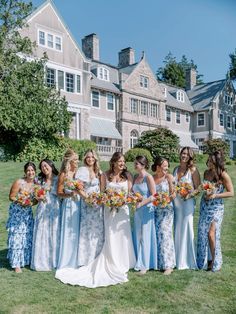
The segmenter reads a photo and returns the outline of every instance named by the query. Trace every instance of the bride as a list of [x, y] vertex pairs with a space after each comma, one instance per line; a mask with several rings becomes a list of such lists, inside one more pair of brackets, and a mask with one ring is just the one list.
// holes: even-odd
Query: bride
[[[66, 284], [77, 285], [93, 288], [101, 286], [107, 286], [122, 283], [128, 281], [127, 274], [128, 270], [134, 267], [135, 263], [135, 257], [132, 239], [130, 223], [129, 210], [128, 206], [124, 205], [117, 210], [105, 207], [104, 218], [105, 236], [105, 240], [103, 248], [101, 252], [94, 261], [87, 265], [77, 269], [69, 268], [63, 268], [56, 271], [55, 277]], [[110, 161], [110, 169], [101, 176], [101, 190], [103, 191], [107, 188], [118, 190], [130, 191], [132, 184], [132, 178], [126, 169], [124, 157], [120, 152], [115, 152]]]

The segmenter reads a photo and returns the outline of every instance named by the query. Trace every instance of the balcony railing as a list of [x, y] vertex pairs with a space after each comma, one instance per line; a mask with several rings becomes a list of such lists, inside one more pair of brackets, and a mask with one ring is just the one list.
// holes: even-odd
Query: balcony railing
[[105, 145], [97, 144], [97, 150], [100, 155], [111, 155], [116, 152], [122, 152], [122, 147], [116, 146]]

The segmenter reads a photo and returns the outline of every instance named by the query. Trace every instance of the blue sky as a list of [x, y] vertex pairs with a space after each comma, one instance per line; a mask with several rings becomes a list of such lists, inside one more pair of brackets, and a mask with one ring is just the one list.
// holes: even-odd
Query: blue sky
[[[223, 79], [228, 69], [230, 59], [228, 55], [236, 49], [236, 0], [113, 0], [53, 0], [55, 5], [81, 48], [81, 38], [91, 33], [96, 33], [100, 40], [100, 60], [114, 65], [118, 64], [118, 53], [122, 48], [131, 47], [135, 50], [136, 62], [140, 59], [143, 50], [151, 67], [154, 72], [161, 66], [164, 59], [170, 50], [178, 61], [184, 53], [188, 59], [193, 59], [198, 66], [199, 73], [204, 75], [205, 82]], [[33, 0], [33, 5], [36, 7], [42, 4], [44, 0]]]

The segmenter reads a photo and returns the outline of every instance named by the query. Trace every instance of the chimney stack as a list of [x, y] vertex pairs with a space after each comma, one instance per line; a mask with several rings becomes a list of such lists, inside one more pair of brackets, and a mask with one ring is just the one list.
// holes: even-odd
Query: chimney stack
[[186, 90], [190, 90], [196, 85], [197, 79], [197, 74], [196, 69], [192, 68], [188, 68], [190, 69], [187, 69], [185, 75], [186, 73]]
[[99, 61], [99, 39], [95, 33], [93, 33], [86, 36], [82, 39], [82, 49], [86, 57], [93, 60]]
[[119, 52], [119, 62], [118, 67], [126, 67], [135, 63], [135, 54], [134, 50], [130, 47], [123, 49]]

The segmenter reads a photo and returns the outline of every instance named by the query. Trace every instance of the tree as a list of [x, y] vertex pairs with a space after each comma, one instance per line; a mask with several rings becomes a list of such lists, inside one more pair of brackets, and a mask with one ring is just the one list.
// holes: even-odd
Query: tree
[[202, 79], [203, 75], [199, 74], [197, 70], [197, 66], [194, 62], [193, 60], [188, 61], [187, 56], [183, 55], [180, 62], [177, 62], [176, 59], [170, 51], [167, 56], [165, 58], [163, 62], [164, 63], [164, 67], [160, 67], [157, 71], [157, 79], [164, 82], [183, 88], [187, 87], [186, 86], [186, 81], [185, 74], [187, 69], [190, 68], [194, 68], [197, 72], [197, 84], [199, 84], [203, 83]]
[[162, 127], [158, 127], [157, 129], [149, 131], [146, 131], [139, 139], [137, 145], [134, 146], [136, 147], [143, 148], [149, 150], [153, 158], [157, 158], [155, 157], [160, 156], [167, 158], [172, 161], [174, 161], [178, 160], [179, 140], [178, 136], [173, 133], [170, 129]]
[[211, 154], [218, 150], [220, 150], [224, 152], [225, 157], [229, 158], [229, 153], [230, 149], [229, 148], [229, 144], [224, 140], [220, 138], [216, 138], [218, 139], [210, 139], [206, 141], [203, 142], [203, 149], [204, 153], [209, 154]]
[[25, 26], [25, 18], [32, 12], [32, 4], [17, 0], [0, 0], [0, 101], [0, 125], [1, 143], [8, 142], [15, 145], [16, 150], [22, 149], [26, 142], [35, 137], [43, 139], [48, 139], [58, 133], [67, 132], [71, 119], [71, 115], [67, 110], [67, 103], [64, 97], [61, 97], [59, 92], [54, 88], [46, 87], [45, 80], [46, 56], [38, 60], [29, 59], [35, 44], [27, 38], [21, 38], [19, 31]]
[[234, 52], [229, 54], [230, 59], [229, 72], [230, 78], [235, 81], [236, 79], [236, 48]]

